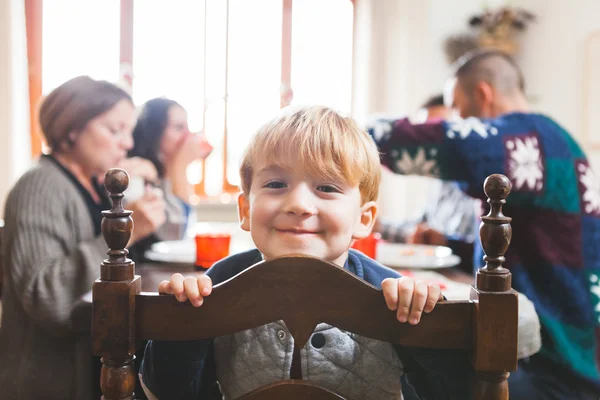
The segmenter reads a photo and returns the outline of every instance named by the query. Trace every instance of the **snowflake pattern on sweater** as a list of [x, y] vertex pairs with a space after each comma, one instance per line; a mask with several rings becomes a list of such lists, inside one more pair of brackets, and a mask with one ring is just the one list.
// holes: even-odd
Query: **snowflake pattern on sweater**
[[600, 183], [579, 145], [561, 126], [547, 116], [527, 113], [512, 113], [493, 119], [482, 120], [473, 118], [413, 125], [407, 119], [387, 120], [383, 126], [367, 128], [382, 153], [382, 163], [397, 173], [436, 176], [440, 179], [467, 183], [469, 196], [485, 200], [483, 181], [492, 173], [502, 173], [512, 181], [513, 189], [505, 207], [505, 214], [512, 217], [513, 240], [506, 254], [506, 266], [512, 271], [514, 288], [532, 300], [540, 317], [544, 334], [543, 354], [553, 361], [563, 365], [600, 388], [600, 255]]

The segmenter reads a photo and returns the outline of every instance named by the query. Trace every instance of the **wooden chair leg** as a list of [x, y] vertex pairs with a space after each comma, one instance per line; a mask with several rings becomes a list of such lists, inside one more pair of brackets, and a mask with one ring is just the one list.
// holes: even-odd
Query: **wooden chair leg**
[[476, 372], [475, 377], [473, 396], [473, 400], [509, 400], [508, 382], [507, 381], [509, 374], [508, 372]]
[[134, 356], [129, 356], [124, 358], [102, 357], [101, 387], [103, 395], [102, 400], [134, 400], [135, 378]]

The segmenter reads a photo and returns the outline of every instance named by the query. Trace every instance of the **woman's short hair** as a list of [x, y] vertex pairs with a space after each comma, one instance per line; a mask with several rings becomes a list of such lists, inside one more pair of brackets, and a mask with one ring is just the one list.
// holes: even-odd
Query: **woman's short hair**
[[127, 100], [133, 105], [132, 98], [126, 91], [107, 81], [93, 79], [87, 76], [80, 76], [69, 80], [59, 86], [46, 96], [39, 109], [39, 120], [41, 129], [48, 145], [53, 151], [60, 152], [71, 147], [79, 134], [83, 131], [91, 120], [113, 108], [120, 100]]

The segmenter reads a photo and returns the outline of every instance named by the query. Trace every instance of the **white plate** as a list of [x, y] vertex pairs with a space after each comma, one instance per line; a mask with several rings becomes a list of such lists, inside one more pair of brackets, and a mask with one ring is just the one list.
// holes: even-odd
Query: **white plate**
[[389, 267], [396, 268], [431, 269], [435, 269], [452, 267], [458, 265], [461, 261], [460, 257], [452, 253], [450, 248], [443, 246], [421, 245], [402, 244], [396, 243], [380, 242], [377, 247], [376, 256], [377, 261]]
[[196, 258], [194, 239], [183, 239], [185, 240], [171, 241], [166, 241], [154, 243], [149, 250], [145, 252], [145, 257], [150, 260], [158, 262], [179, 263], [194, 263]]
[[[196, 247], [194, 238], [185, 238], [187, 239], [172, 241], [165, 241], [154, 243], [148, 251], [146, 251], [145, 256], [148, 260], [159, 262], [172, 263], [194, 263], [196, 259]], [[249, 233], [240, 230], [232, 232], [230, 248], [230, 254], [234, 254], [252, 249], [254, 246]]]

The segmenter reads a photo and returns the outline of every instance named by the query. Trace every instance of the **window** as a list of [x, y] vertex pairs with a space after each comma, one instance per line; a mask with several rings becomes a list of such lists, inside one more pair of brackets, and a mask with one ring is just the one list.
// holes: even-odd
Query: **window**
[[293, 3], [292, 42], [292, 73], [291, 80], [295, 100], [301, 103], [323, 104], [347, 113], [351, 112], [352, 47], [353, 23], [353, 2], [341, 0], [330, 1], [316, 0], [300, 0]]
[[77, 0], [43, 0], [42, 29], [43, 44], [42, 49], [42, 93], [46, 94], [65, 81], [79, 75], [89, 75], [95, 79], [103, 79], [115, 82], [119, 77], [119, 36], [120, 0], [87, 1]]
[[350, 113], [351, 98], [353, 3], [349, 0], [179, 0], [159, 1], [109, 0], [41, 0], [43, 4], [43, 92], [46, 93], [67, 79], [80, 74], [115, 81], [129, 74], [134, 102], [139, 105], [154, 97], [165, 96], [178, 101], [188, 111], [190, 130], [204, 131], [214, 147], [213, 153], [203, 162], [190, 166], [187, 178], [197, 186], [196, 193], [201, 197], [219, 198], [220, 194], [237, 192], [239, 161], [248, 139], [259, 126], [293, 98], [293, 103], [319, 103]]

